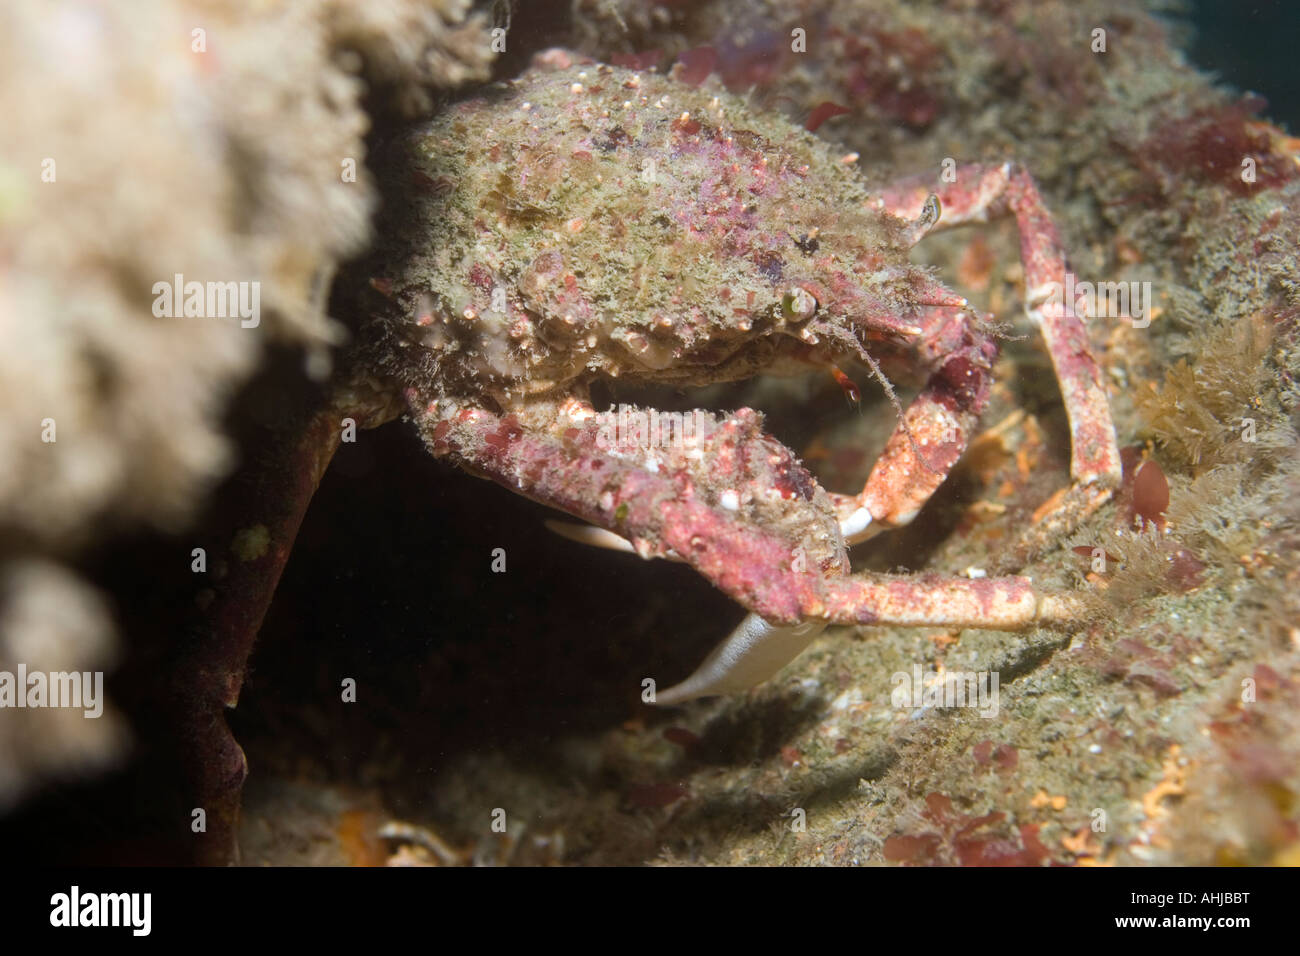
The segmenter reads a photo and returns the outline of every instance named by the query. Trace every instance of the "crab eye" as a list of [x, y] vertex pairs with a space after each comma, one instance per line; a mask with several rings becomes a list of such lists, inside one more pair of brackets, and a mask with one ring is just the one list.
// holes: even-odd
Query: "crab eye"
[[938, 196], [932, 193], [927, 198], [917, 218], [911, 222], [908, 228], [909, 244], [913, 245], [928, 233], [939, 221], [942, 215], [942, 207]]
[[927, 231], [940, 221], [942, 214], [942, 205], [937, 195], [932, 193], [927, 197], [918, 221], [918, 225]]
[[782, 312], [785, 318], [796, 321], [800, 321], [810, 318], [816, 311], [818, 304], [814, 296], [801, 287], [795, 285], [785, 293], [782, 302]]

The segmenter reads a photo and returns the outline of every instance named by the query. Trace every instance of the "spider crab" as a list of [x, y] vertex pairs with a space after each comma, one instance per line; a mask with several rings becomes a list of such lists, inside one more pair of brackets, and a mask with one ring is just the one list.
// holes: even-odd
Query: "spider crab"
[[[656, 75], [594, 65], [530, 71], [486, 98], [461, 103], [397, 146], [405, 160], [406, 226], [389, 237], [400, 251], [377, 281], [389, 302], [377, 362], [399, 380], [408, 410], [432, 454], [589, 523], [564, 532], [591, 543], [687, 562], [751, 613], [691, 676], [655, 697], [661, 705], [752, 687], [794, 658], [825, 625], [924, 625], [1008, 629], [1070, 619], [1081, 612], [1078, 596], [1038, 592], [1029, 579], [851, 573], [846, 548], [913, 518], [962, 454], [987, 401], [997, 346], [982, 317], [926, 270], [908, 262], [908, 250], [930, 230], [1010, 214], [1019, 226], [1029, 315], [1046, 341], [1071, 424], [1073, 496], [1095, 508], [1119, 481], [1119, 458], [1100, 371], [1090, 352], [1082, 304], [1065, 302], [1059, 290], [1066, 266], [1056, 230], [1030, 175], [1018, 164], [957, 166], [951, 183], [912, 179], [875, 196], [824, 142], [780, 119], [755, 115], [734, 97]], [[851, 359], [923, 382], [859, 494], [825, 492], [789, 449], [764, 432], [756, 411], [672, 417], [637, 408], [598, 413], [588, 389], [598, 379], [691, 386], [824, 366]]]

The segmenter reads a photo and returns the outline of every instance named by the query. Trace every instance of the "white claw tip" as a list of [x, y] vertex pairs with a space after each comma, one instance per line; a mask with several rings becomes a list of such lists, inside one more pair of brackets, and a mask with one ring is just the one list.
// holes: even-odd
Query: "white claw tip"
[[872, 521], [871, 512], [865, 507], [859, 507], [855, 512], [841, 522], [841, 534], [846, 539], [852, 539], [867, 529]]
[[718, 645], [693, 674], [681, 683], [657, 693], [654, 704], [672, 706], [702, 697], [736, 693], [755, 686], [771, 677], [792, 660], [825, 628], [826, 622], [819, 619], [809, 619], [795, 625], [779, 626], [771, 624], [756, 614], [750, 613], [724, 641]]

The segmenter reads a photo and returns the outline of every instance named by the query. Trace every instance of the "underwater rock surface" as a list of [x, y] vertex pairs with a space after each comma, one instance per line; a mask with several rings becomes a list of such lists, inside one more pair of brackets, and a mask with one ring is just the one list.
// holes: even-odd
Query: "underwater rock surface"
[[[92, 734], [0, 710], [0, 828], [18, 846], [54, 829], [42, 787], [67, 778], [120, 827], [110, 837], [64, 825], [56, 859], [375, 864], [1278, 864], [1300, 860], [1300, 388], [1300, 142], [1270, 121], [1265, 101], [1221, 86], [1185, 60], [1186, 28], [1160, 5], [1116, 0], [821, 0], [797, 5], [771, 0], [555, 0], [504, 14], [502, 4], [286, 4], [283, 21], [230, 12], [219, 61], [179, 46], [174, 58], [121, 55], [128, 71], [100, 88], [103, 121], [88, 174], [69, 131], [83, 114], [33, 106], [15, 74], [48, 68], [18, 53], [41, 42], [95, 44], [105, 23], [153, 49], [152, 32], [116, 3], [85, 29], [86, 4], [62, 3], [62, 22], [20, 3], [0, 16], [0, 107], [21, 135], [0, 166], [0, 380], [4, 385], [0, 622], [0, 672], [37, 646], [54, 667], [110, 666], [109, 719]], [[590, 303], [617, 317], [618, 378], [599, 368], [592, 403], [720, 413], [749, 406], [824, 488], [859, 489], [897, 422], [893, 405], [864, 365], [794, 378], [692, 375], [651, 385], [627, 369], [663, 366], [653, 315], [624, 297], [682, 274], [683, 309], [720, 310], [719, 287], [765, 295], [798, 315], [804, 302], [782, 297], [785, 262], [677, 261], [681, 250], [633, 247], [617, 223], [673, 214], [650, 190], [591, 181], [582, 143], [616, 153], [648, 132], [609, 124], [598, 102], [557, 145], [534, 136], [529, 182], [510, 178], [528, 163], [499, 146], [527, 139], [526, 113], [512, 130], [475, 127], [511, 81], [537, 104], [599, 75], [683, 96], [669, 114], [688, 138], [719, 94], [777, 130], [803, 129], [782, 146], [858, 169], [869, 188], [964, 163], [1022, 162], [1040, 185], [1092, 314], [1088, 335], [1106, 381], [1126, 474], [1114, 498], [1063, 534], [1048, 523], [1053, 496], [1070, 484], [1070, 433], [1049, 359], [1024, 315], [1025, 281], [1014, 224], [998, 220], [929, 237], [910, 256], [994, 320], [1002, 338], [987, 409], [964, 457], [914, 522], [850, 551], [855, 571], [1030, 576], [1038, 588], [1086, 595], [1090, 613], [1077, 627], [1019, 632], [832, 626], [778, 676], [747, 693], [662, 711], [643, 703], [643, 682], [675, 683], [743, 614], [687, 566], [590, 548], [545, 530], [554, 512], [433, 459], [406, 420], [396, 362], [422, 315], [417, 288], [448, 313], [483, 312], [500, 280], [524, 313], [556, 316]], [[262, 330], [152, 314], [150, 286], [179, 272], [264, 281]], [[559, 282], [546, 245], [472, 250], [483, 215], [567, 233], [617, 273]], [[457, 327], [467, 384], [503, 396], [527, 370], [510, 327]], [[534, 328], [550, 381], [593, 370], [576, 326]], [[215, 808], [203, 845], [160, 831], [155, 819], [198, 804]], [[817, 251], [817, 224], [765, 207], [760, 232]], [[412, 169], [402, 145], [435, 129], [457, 161]], [[411, 260], [412, 222], [436, 203], [451, 204], [424, 246]], [[66, 193], [27, 182], [53, 141]], [[38, 440], [45, 417], [58, 420], [57, 458]], [[169, 22], [189, 23], [190, 3], [158, 4]], [[819, 202], [841, 204], [854, 188], [844, 179]], [[357, 181], [339, 180], [344, 159], [356, 159]]]

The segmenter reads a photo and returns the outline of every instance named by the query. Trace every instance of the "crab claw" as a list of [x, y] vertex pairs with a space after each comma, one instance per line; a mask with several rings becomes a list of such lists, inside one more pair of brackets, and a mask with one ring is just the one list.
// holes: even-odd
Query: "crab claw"
[[695, 671], [683, 681], [665, 690], [656, 693], [653, 703], [668, 706], [677, 705], [702, 697], [730, 694], [749, 689], [773, 676], [802, 652], [827, 625], [823, 620], [811, 619], [789, 626], [772, 625], [757, 614], [750, 613], [723, 642], [718, 645]]
[[[703, 697], [729, 694], [749, 689], [771, 677], [797, 657], [826, 626], [824, 620], [810, 619], [788, 626], [773, 625], [757, 614], [749, 613], [727, 638], [717, 645], [703, 663], [685, 680], [655, 695], [654, 705], [673, 706]], [[569, 540], [606, 549], [635, 554], [635, 548], [624, 538], [594, 526], [547, 520], [543, 523], [551, 531]], [[682, 561], [678, 555], [668, 554], [670, 560]]]

